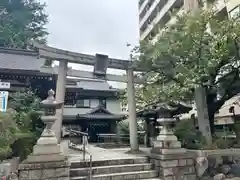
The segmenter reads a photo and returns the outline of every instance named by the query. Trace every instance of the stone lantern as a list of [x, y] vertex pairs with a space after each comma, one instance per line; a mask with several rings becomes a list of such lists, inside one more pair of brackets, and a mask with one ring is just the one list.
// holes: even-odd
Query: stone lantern
[[181, 143], [178, 140], [176, 136], [174, 134], [171, 128], [171, 125], [174, 121], [175, 123], [175, 118], [172, 117], [171, 112], [175, 110], [174, 108], [164, 105], [166, 106], [161, 106], [158, 111], [159, 117], [157, 120], [157, 122], [162, 126], [157, 126], [160, 128], [160, 132], [153, 144], [152, 152], [155, 153], [167, 154], [177, 153], [183, 153], [187, 151], [181, 147]]
[[44, 110], [44, 114], [41, 118], [43, 122], [44, 122], [46, 126], [42, 133], [42, 134], [37, 143], [33, 148], [33, 152], [27, 158], [27, 159], [22, 162], [19, 167], [19, 180], [27, 180], [58, 179], [69, 180], [69, 163], [66, 158], [61, 151], [60, 145], [58, 143], [55, 134], [51, 129], [54, 123], [57, 119], [56, 114], [56, 110], [62, 107], [63, 102], [56, 102], [54, 96], [54, 91], [49, 89], [47, 99], [41, 102], [41, 106]]
[[171, 128], [171, 125], [175, 120], [172, 115], [174, 114], [173, 112], [177, 109], [170, 106], [163, 105], [158, 110], [159, 117], [157, 121], [161, 126], [160, 132], [156, 139], [153, 143], [153, 147], [151, 151], [150, 159], [154, 166], [158, 174], [160, 179], [183, 180], [187, 179], [196, 180], [196, 175], [194, 165], [194, 158], [191, 154], [187, 153], [186, 149], [182, 148], [180, 143], [177, 138], [174, 134]]
[[56, 102], [55, 98], [54, 97], [55, 92], [53, 90], [49, 90], [47, 99], [43, 100], [40, 105], [44, 110], [44, 114], [41, 118], [41, 119], [44, 123], [46, 126], [42, 133], [42, 134], [36, 145], [34, 146], [32, 155], [28, 157], [28, 161], [33, 161], [38, 160], [35, 158], [39, 158], [39, 161], [64, 160], [65, 158], [61, 151], [60, 145], [58, 144], [57, 139], [54, 133], [51, 129], [54, 123], [57, 119], [56, 114], [56, 109], [60, 109], [63, 103], [64, 102]]

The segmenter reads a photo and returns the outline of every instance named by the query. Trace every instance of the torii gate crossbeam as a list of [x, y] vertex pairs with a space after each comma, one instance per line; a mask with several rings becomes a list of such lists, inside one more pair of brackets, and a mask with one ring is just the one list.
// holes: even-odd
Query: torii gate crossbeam
[[[68, 74], [68, 62], [94, 66], [96, 62], [96, 58], [95, 56], [77, 53], [54, 48], [41, 44], [33, 43], [33, 45], [38, 51], [40, 57], [59, 61], [58, 73], [58, 77], [56, 91], [56, 100], [64, 102], [65, 94], [66, 78]], [[133, 61], [109, 58], [106, 56], [108, 59], [108, 64], [107, 68], [126, 70], [127, 94], [128, 98], [129, 114], [129, 121], [130, 141], [131, 151], [138, 151], [139, 149], [137, 129], [136, 110], [135, 92], [134, 85], [134, 71], [144, 71], [138, 67]], [[53, 129], [60, 144], [61, 135], [61, 131], [63, 112], [63, 107], [58, 110], [56, 114], [58, 119], [54, 125]]]

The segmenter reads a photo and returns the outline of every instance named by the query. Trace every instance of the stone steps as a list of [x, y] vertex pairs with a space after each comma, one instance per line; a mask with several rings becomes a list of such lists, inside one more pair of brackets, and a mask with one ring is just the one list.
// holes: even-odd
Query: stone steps
[[[151, 170], [152, 166], [150, 163], [143, 163], [141, 164], [127, 164], [119, 165], [105, 166], [93, 167], [92, 170], [92, 174], [95, 175], [110, 173], [121, 173], [125, 172], [140, 171]], [[70, 170], [70, 176], [73, 177], [86, 175], [87, 176], [89, 172], [89, 168], [75, 168]]]
[[[145, 180], [143, 179], [153, 180], [157, 175], [156, 171], [152, 170], [152, 165], [147, 161], [149, 160], [145, 157], [136, 157], [138, 158], [126, 159], [117, 159], [111, 160], [93, 161], [92, 164], [92, 180], [123, 180], [121, 179], [128, 180], [135, 180], [140, 179]], [[89, 175], [89, 162], [72, 162], [71, 164], [70, 175], [70, 180], [86, 180]]]
[[[94, 175], [92, 176], [92, 180], [120, 180], [124, 179], [125, 180], [135, 180], [142, 179], [140, 180], [146, 179], [150, 179], [148, 180], [154, 179], [157, 175], [156, 171], [152, 170], [148, 170], [150, 171], [140, 171], [130, 172], [116, 173], [106, 174]], [[81, 176], [77, 177], [71, 177], [70, 180], [85, 180], [88, 178], [85, 176]]]
[[[93, 161], [92, 163], [92, 167], [107, 166], [115, 165], [132, 164], [137, 164], [148, 163], [148, 159], [145, 157], [140, 157], [142, 158], [129, 159], [131, 158], [125, 159], [121, 159], [105, 160], [101, 160]], [[71, 162], [71, 168], [82, 168], [89, 167], [90, 163], [89, 161], [84, 162], [82, 161], [80, 162], [75, 161]]]

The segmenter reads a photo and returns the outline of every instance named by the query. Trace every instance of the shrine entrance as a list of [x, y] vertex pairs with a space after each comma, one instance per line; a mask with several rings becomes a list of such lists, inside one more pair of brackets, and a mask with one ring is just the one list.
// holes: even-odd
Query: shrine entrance
[[[97, 54], [95, 56], [73, 52], [68, 51], [50, 47], [43, 44], [35, 43], [34, 41], [33, 46], [39, 51], [39, 57], [42, 58], [59, 61], [59, 67], [42, 67], [40, 71], [45, 73], [54, 74], [58, 74], [56, 89], [56, 100], [62, 102], [64, 101], [65, 97], [66, 77], [68, 76], [84, 78], [95, 79], [102, 79], [108, 81], [123, 82], [127, 83], [127, 92], [129, 117], [130, 145], [132, 151], [137, 151], [139, 150], [137, 130], [136, 107], [134, 83], [142, 84], [145, 79], [140, 79], [134, 78], [134, 71], [142, 72], [145, 70], [139, 67], [131, 58], [131, 56], [129, 60], [109, 58], [107, 55]], [[56, 115], [58, 119], [52, 128], [54, 130], [59, 143], [60, 143], [61, 139], [61, 133], [63, 117], [63, 107], [57, 111]], [[94, 68], [93, 72], [69, 69], [68, 67], [68, 63], [74, 63], [93, 66]], [[121, 75], [107, 74], [107, 70], [108, 68], [124, 70], [126, 71], [126, 75]]]
[[88, 129], [89, 135], [89, 142], [95, 143], [100, 142], [99, 134], [108, 134], [112, 131], [111, 128], [111, 124], [106, 122], [102, 123], [104, 122], [91, 122], [93, 123], [89, 123]]

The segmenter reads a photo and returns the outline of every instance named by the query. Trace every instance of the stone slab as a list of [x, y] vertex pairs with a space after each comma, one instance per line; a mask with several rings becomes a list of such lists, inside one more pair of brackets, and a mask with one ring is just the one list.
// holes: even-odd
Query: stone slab
[[21, 164], [19, 168], [19, 180], [50, 180], [54, 179], [58, 180], [60, 179], [69, 180], [70, 162], [69, 164], [66, 160], [65, 162], [57, 162], [34, 164]]
[[67, 161], [52, 162], [38, 163], [29, 163], [26, 161], [25, 161], [19, 165], [19, 170], [28, 170], [43, 169], [50, 169], [61, 168], [70, 167], [70, 163]]
[[56, 137], [40, 137], [40, 138], [37, 142], [38, 145], [42, 145], [55, 144], [57, 145], [58, 143]]
[[182, 159], [194, 159], [194, 158], [193, 154], [188, 153], [178, 154], [163, 154], [151, 153], [147, 155], [151, 158], [150, 159], [168, 160], [174, 160], [179, 159], [177, 160]]
[[168, 135], [162, 134], [161, 134], [157, 136], [156, 140], [165, 141], [177, 141], [178, 140], [176, 136], [174, 135], [166, 134]]
[[166, 141], [154, 141], [153, 143], [153, 147], [156, 148], [172, 149], [174, 149], [181, 148], [181, 143], [178, 141], [164, 142]]
[[24, 160], [28, 163], [38, 163], [45, 162], [43, 163], [48, 162], [54, 162], [65, 161], [66, 157], [64, 155], [58, 154], [43, 154], [41, 155], [29, 155], [27, 159], [28, 160]]
[[182, 148], [170, 149], [166, 149], [155, 147], [156, 148], [152, 148], [151, 152], [154, 153], [166, 155], [164, 154], [168, 155], [167, 154], [173, 155], [171, 154], [182, 154], [186, 153], [186, 149]]
[[61, 154], [61, 150], [60, 145], [48, 144], [50, 145], [35, 145], [33, 148], [33, 153], [34, 155], [38, 155], [39, 153], [39, 155], [44, 154]]

